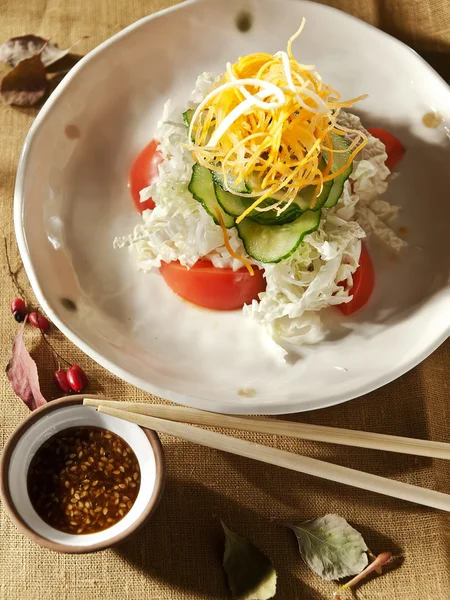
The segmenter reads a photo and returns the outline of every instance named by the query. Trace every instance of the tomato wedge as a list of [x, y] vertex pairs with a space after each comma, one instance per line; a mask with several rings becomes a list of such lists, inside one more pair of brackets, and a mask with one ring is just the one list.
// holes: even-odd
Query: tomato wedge
[[353, 285], [348, 294], [353, 296], [351, 301], [347, 303], [343, 303], [336, 306], [342, 314], [349, 315], [354, 313], [364, 307], [368, 302], [372, 294], [375, 284], [375, 274], [373, 264], [369, 254], [364, 244], [362, 244], [359, 262], [359, 266], [353, 276]]
[[160, 271], [167, 285], [179, 296], [192, 303], [205, 308], [221, 311], [234, 310], [242, 308], [244, 304], [249, 304], [254, 299], [258, 299], [258, 294], [266, 289], [266, 282], [263, 275], [263, 271], [255, 267], [253, 276], [244, 268], [234, 271], [230, 268], [215, 268], [209, 260], [199, 260], [194, 266], [189, 269], [183, 266], [177, 261], [161, 264]]
[[381, 128], [368, 128], [367, 131], [372, 135], [380, 140], [385, 146], [388, 157], [385, 164], [392, 171], [403, 157], [405, 153], [405, 149], [401, 142], [393, 135], [389, 132]]
[[155, 205], [151, 198], [144, 202], [140, 202], [140, 191], [151, 184], [158, 177], [158, 166], [162, 161], [161, 155], [158, 151], [158, 141], [152, 140], [139, 154], [132, 165], [129, 174], [129, 186], [130, 192], [137, 210], [141, 213], [147, 209], [153, 209]]

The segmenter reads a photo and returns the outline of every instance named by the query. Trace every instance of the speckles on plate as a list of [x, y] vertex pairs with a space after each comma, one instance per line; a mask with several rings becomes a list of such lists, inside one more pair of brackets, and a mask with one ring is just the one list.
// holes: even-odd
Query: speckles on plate
[[62, 306], [66, 309], [72, 312], [76, 312], [77, 308], [77, 306], [75, 302], [69, 298], [64, 297], [60, 299]]
[[444, 120], [442, 115], [436, 111], [434, 110], [427, 113], [422, 117], [422, 121], [425, 126], [425, 127], [434, 129], [438, 127]]
[[256, 393], [256, 390], [253, 388], [242, 388], [238, 390], [238, 395], [242, 397], [251, 398], [255, 397]]
[[65, 134], [68, 139], [72, 140], [80, 138], [81, 134], [81, 132], [78, 126], [73, 124], [69, 124], [65, 127], [64, 132]]
[[253, 22], [253, 18], [252, 14], [248, 11], [240, 11], [236, 17], [235, 23], [238, 30], [243, 33], [247, 32], [251, 29]]

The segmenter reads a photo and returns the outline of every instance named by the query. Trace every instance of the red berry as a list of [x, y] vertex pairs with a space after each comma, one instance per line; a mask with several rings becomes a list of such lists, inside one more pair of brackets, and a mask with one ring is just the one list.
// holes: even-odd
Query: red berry
[[50, 327], [50, 321], [44, 316], [35, 312], [33, 312], [29, 314], [29, 322], [35, 327], [39, 329], [44, 332], [48, 331]]
[[27, 313], [26, 306], [25, 302], [20, 298], [15, 298], [10, 305], [11, 311], [16, 321], [23, 322]]
[[13, 313], [17, 311], [24, 312], [26, 312], [26, 305], [23, 299], [19, 298], [15, 298], [11, 303], [11, 312]]
[[66, 393], [68, 393], [72, 391], [72, 389], [69, 383], [66, 371], [62, 370], [57, 370], [54, 374], [54, 381], [58, 388], [59, 388]]
[[67, 379], [69, 384], [73, 391], [80, 392], [87, 386], [88, 380], [83, 370], [77, 365], [72, 365], [67, 371]]

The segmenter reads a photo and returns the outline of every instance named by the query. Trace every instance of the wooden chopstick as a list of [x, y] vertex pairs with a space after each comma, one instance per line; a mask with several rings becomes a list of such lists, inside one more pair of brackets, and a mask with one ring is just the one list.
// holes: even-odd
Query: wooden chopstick
[[121, 410], [100, 404], [98, 411], [190, 442], [289, 469], [358, 488], [450, 512], [450, 495], [382, 477], [273, 448], [206, 430], [182, 423], [162, 419], [129, 411]]
[[263, 419], [256, 417], [219, 414], [186, 407], [85, 398], [84, 403], [93, 406], [109, 406], [132, 412], [169, 420], [207, 426], [227, 428], [272, 435], [278, 435], [321, 442], [388, 451], [419, 456], [445, 459], [450, 460], [450, 444], [425, 440], [382, 434], [293, 422], [267, 418]]

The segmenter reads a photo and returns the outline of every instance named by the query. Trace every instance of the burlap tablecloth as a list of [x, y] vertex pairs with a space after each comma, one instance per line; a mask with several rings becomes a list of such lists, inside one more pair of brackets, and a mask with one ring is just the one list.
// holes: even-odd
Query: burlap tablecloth
[[[272, 558], [279, 573], [278, 599], [330, 599], [336, 586], [319, 580], [301, 561], [292, 533], [269, 520], [300, 521], [334, 511], [344, 516], [359, 528], [373, 551], [393, 550], [402, 555], [402, 566], [366, 584], [360, 592], [360, 598], [408, 600], [447, 600], [450, 596], [450, 566], [449, 519], [446, 514], [213, 451], [164, 437], [168, 479], [163, 502], [147, 526], [121, 547], [86, 556], [58, 555], [39, 548], [16, 530], [4, 512], [0, 510], [0, 599], [7, 600], [191, 599], [228, 597], [221, 565], [222, 539], [218, 517], [259, 545]], [[449, 371], [450, 347], [448, 342], [417, 368], [395, 382], [367, 396], [340, 406], [300, 416], [305, 421], [450, 442]], [[39, 34], [65, 46], [86, 34], [91, 37], [78, 48], [84, 53], [134, 20], [176, 2], [165, 0], [0, 0], [0, 41], [24, 33]], [[444, 71], [450, 62], [450, 0], [334, 0], [330, 3], [372, 23], [405, 40]], [[438, 461], [365, 450], [351, 449], [259, 436], [260, 442], [450, 493], [450, 464]], [[13, 191], [16, 168], [22, 143], [37, 110], [12, 108], [0, 102], [0, 222], [11, 247], [13, 263], [20, 261], [14, 243], [12, 216]], [[56, 347], [73, 362], [83, 365], [93, 384], [91, 390], [130, 400], [144, 399], [144, 394], [105, 372], [57, 332], [52, 335]], [[1, 364], [6, 366], [16, 325], [9, 312], [9, 303], [15, 294], [1, 254], [0, 337]], [[2, 445], [28, 411], [13, 394], [4, 375], [0, 380], [0, 441]], [[26, 339], [38, 364], [44, 368], [50, 357], [36, 330], [27, 329]], [[47, 398], [56, 395], [49, 369], [41, 368], [42, 389]], [[22, 272], [22, 284], [28, 285]]]

